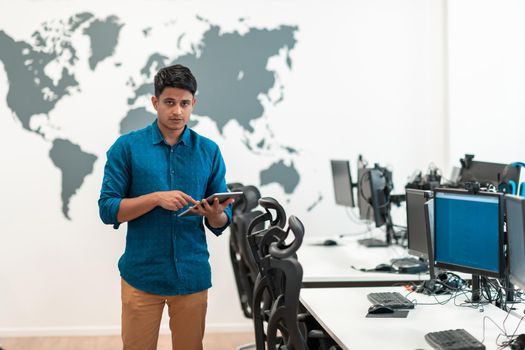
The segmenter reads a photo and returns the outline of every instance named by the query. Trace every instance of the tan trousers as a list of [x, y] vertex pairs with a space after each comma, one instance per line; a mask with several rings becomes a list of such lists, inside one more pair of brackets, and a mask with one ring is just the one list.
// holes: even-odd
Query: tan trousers
[[173, 350], [203, 350], [202, 340], [205, 328], [205, 318], [207, 307], [207, 290], [189, 295], [163, 296], [143, 292], [131, 286], [121, 278], [122, 320], [122, 337], [124, 350], [156, 350], [159, 335], [159, 331], [164, 305], [167, 304], [170, 319], [169, 324], [171, 332]]

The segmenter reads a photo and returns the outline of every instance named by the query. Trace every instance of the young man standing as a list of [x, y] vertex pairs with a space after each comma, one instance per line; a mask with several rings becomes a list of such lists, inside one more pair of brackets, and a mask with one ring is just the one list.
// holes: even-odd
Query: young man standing
[[[122, 337], [125, 350], [154, 350], [157, 346], [160, 324], [164, 305], [168, 304], [173, 350], [202, 349], [207, 303], [207, 289], [211, 287], [211, 272], [204, 228], [204, 224], [216, 235], [220, 235], [231, 221], [230, 199], [220, 204], [217, 199], [210, 205], [206, 200], [196, 201], [218, 192], [227, 192], [225, 177], [225, 166], [218, 145], [186, 127], [195, 103], [196, 81], [190, 70], [182, 65], [174, 65], [160, 70], [154, 78], [155, 94], [151, 99], [153, 106], [157, 112], [157, 119], [148, 127], [121, 136], [108, 151], [99, 203], [100, 217], [105, 224], [113, 224], [116, 229], [122, 222], [128, 222], [125, 251], [118, 263], [121, 276], [122, 320]], [[193, 213], [201, 215], [177, 217], [183, 207], [198, 204]]]

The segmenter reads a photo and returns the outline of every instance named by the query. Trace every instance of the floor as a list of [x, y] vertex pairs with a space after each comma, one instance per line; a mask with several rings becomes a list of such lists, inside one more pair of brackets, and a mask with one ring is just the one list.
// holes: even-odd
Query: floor
[[[121, 340], [119, 336], [100, 336], [98, 337], [34, 337], [4, 338], [0, 339], [0, 346], [5, 350], [89, 350], [117, 350], [122, 348]], [[204, 350], [235, 350], [238, 346], [255, 341], [252, 333], [210, 333], [205, 335], [204, 340]], [[171, 350], [171, 339], [169, 335], [161, 335], [159, 339], [158, 350]]]

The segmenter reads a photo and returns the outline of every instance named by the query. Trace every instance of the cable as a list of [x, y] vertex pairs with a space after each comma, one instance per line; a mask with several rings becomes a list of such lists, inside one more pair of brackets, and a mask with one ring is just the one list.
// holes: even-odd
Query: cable
[[[382, 176], [386, 178], [385, 183], [385, 187], [389, 186], [388, 185], [387, 181], [387, 177], [384, 173], [384, 169], [377, 167], [379, 168], [370, 169], [366, 169], [366, 172], [362, 174], [361, 178], [359, 179], [358, 184], [359, 194], [364, 201], [371, 207], [373, 207], [373, 206], [371, 202], [371, 197], [369, 198], [366, 197], [363, 191], [363, 183], [365, 179], [365, 176], [368, 176], [368, 181], [371, 181], [371, 174], [370, 174], [372, 170], [379, 170], [382, 174]], [[389, 192], [383, 190], [385, 193], [385, 203], [382, 204], [377, 206], [378, 209], [382, 209], [385, 208], [390, 205], [390, 191], [387, 191]]]
[[499, 326], [493, 319], [488, 316], [484, 316], [483, 319], [483, 325], [482, 332], [483, 336], [481, 342], [484, 343], [485, 339], [486, 325], [485, 321], [488, 320], [494, 324], [499, 330], [505, 334], [505, 331], [501, 328]]
[[[444, 305], [453, 300], [454, 304], [459, 307], [467, 307], [477, 309], [481, 312], [485, 311], [483, 307], [491, 301], [498, 301], [503, 302], [505, 293], [503, 292], [509, 290], [515, 291], [513, 288], [504, 288], [501, 284], [499, 280], [495, 279], [484, 278], [480, 279], [480, 292], [486, 297], [485, 301], [473, 302], [471, 300], [472, 289], [465, 288], [466, 282], [457, 275], [452, 273], [447, 273], [448, 279], [445, 281], [448, 282], [453, 279], [459, 279], [464, 284], [459, 286], [453, 294], [446, 298], [439, 298], [434, 293], [433, 296], [437, 303], [418, 303], [417, 299], [410, 300], [416, 305]], [[485, 343], [486, 339], [487, 321], [491, 322], [500, 332], [496, 338], [495, 342], [499, 350], [508, 347], [514, 350], [521, 350], [525, 349], [525, 334], [516, 335], [525, 317], [525, 315], [521, 316], [515, 327], [511, 330], [507, 330], [507, 324], [512, 308], [508, 308], [507, 314], [501, 323], [495, 322], [490, 316], [484, 316], [482, 323], [482, 338], [481, 343]], [[404, 296], [408, 298], [416, 291], [415, 284], [411, 284], [411, 290]], [[463, 296], [467, 297], [467, 302], [458, 303], [458, 297]], [[521, 299], [521, 294], [516, 296]], [[501, 340], [502, 337], [507, 339]], [[443, 281], [435, 281], [439, 283]], [[453, 289], [455, 287], [449, 286]]]

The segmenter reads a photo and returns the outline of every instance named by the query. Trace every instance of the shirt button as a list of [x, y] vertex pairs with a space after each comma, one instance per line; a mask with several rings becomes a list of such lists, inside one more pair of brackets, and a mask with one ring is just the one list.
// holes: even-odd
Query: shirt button
[[170, 152], [173, 153], [173, 149], [170, 149]]
[[173, 170], [172, 169], [171, 174], [174, 174], [176, 172]]

